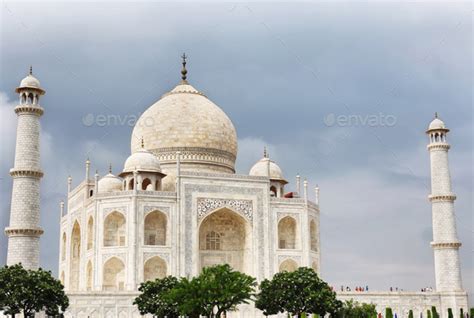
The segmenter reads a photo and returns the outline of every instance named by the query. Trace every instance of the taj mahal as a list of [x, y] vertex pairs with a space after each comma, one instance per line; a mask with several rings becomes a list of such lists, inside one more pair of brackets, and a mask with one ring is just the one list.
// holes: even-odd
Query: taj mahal
[[[235, 174], [235, 165], [238, 146], [236, 130], [230, 118], [205, 95], [191, 85], [187, 78], [186, 61], [183, 57], [180, 82], [145, 111], [135, 125], [130, 140], [131, 154], [116, 175], [111, 169], [104, 175], [90, 171], [91, 162], [87, 160], [84, 167], [84, 178], [78, 182], [68, 179], [67, 200], [61, 203], [58, 274], [70, 299], [70, 306], [65, 317], [141, 317], [133, 303], [140, 283], [169, 275], [191, 277], [198, 274], [204, 266], [227, 263], [235, 269], [253, 276], [260, 281], [280, 271], [291, 271], [301, 266], [312, 267], [318, 274], [323, 265], [320, 246], [320, 220], [319, 187], [309, 189], [308, 181], [297, 176], [291, 185], [282, 169], [266, 150], [247, 174]], [[376, 304], [379, 312], [390, 306], [403, 318], [411, 308], [417, 316], [436, 305], [443, 317], [447, 317], [447, 308], [452, 308], [456, 318], [461, 310], [468, 311], [468, 296], [462, 285], [459, 252], [461, 244], [457, 236], [454, 202], [457, 196], [452, 192], [448, 159], [448, 128], [437, 115], [425, 130], [431, 164], [431, 194], [427, 197], [432, 206], [433, 240], [429, 248], [433, 248], [436, 288], [431, 292], [408, 291], [392, 292], [364, 292], [338, 291], [338, 298]], [[21, 263], [29, 269], [39, 268], [40, 222], [40, 181], [44, 174], [40, 165], [40, 119], [48, 105], [41, 105], [41, 97], [45, 92], [31, 70], [16, 89], [20, 99], [14, 110], [18, 118], [14, 166], [10, 172], [13, 183], [9, 226], [5, 230], [8, 240], [7, 265]], [[250, 304], [239, 307], [230, 317], [261, 317], [261, 313]]]

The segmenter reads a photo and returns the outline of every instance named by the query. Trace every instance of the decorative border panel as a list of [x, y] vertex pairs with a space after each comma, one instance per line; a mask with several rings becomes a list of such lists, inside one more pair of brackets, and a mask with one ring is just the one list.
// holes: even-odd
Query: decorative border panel
[[237, 212], [246, 218], [251, 221], [253, 220], [253, 204], [251, 200], [240, 200], [230, 199], [208, 198], [197, 198], [197, 215], [198, 221], [207, 215], [210, 212], [222, 207], [227, 207]]

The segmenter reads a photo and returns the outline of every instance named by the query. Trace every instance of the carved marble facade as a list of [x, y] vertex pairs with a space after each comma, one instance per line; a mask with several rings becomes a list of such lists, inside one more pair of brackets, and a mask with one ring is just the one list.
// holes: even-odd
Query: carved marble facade
[[[280, 270], [291, 270], [300, 266], [311, 266], [319, 271], [319, 209], [315, 204], [298, 197], [290, 198], [275, 198], [271, 195], [269, 178], [233, 174], [229, 182], [229, 175], [204, 173], [200, 176], [195, 173], [182, 172], [177, 179], [177, 191], [173, 193], [158, 191], [119, 191], [89, 195], [96, 183], [90, 181], [82, 183], [70, 193], [69, 202], [75, 203], [74, 209], [61, 218], [60, 267], [60, 276], [71, 299], [87, 299], [86, 293], [93, 293], [95, 298], [113, 299], [116, 293], [136, 293], [141, 282], [168, 275], [183, 276], [197, 275], [203, 267], [221, 263], [228, 263], [236, 269], [254, 276], [259, 280], [270, 277]], [[311, 234], [317, 245], [316, 250], [311, 250]], [[285, 246], [278, 245], [284, 238]], [[311, 231], [310, 222], [314, 225]]]

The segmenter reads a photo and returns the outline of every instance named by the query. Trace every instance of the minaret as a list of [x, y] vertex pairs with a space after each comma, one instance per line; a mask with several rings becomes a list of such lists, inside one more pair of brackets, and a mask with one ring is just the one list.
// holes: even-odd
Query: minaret
[[40, 87], [40, 83], [32, 74], [31, 67], [30, 72], [21, 82], [16, 91], [19, 95], [19, 103], [14, 110], [18, 117], [14, 167], [10, 171], [13, 181], [10, 217], [10, 225], [4, 230], [8, 238], [7, 265], [22, 263], [26, 269], [37, 269], [39, 265], [39, 239], [43, 232], [40, 226], [40, 180], [43, 175], [40, 166], [40, 118], [43, 113], [43, 109], [39, 104], [39, 97], [46, 92]]
[[459, 251], [461, 243], [458, 239], [457, 234], [454, 207], [454, 201], [456, 197], [451, 188], [451, 182], [448, 161], [448, 151], [450, 146], [447, 142], [446, 136], [449, 131], [445, 126], [444, 122], [440, 120], [436, 114], [435, 119], [431, 122], [427, 131], [429, 138], [429, 144], [427, 147], [430, 153], [431, 169], [431, 195], [428, 196], [432, 204], [433, 241], [431, 245], [434, 251], [436, 291], [462, 291]]

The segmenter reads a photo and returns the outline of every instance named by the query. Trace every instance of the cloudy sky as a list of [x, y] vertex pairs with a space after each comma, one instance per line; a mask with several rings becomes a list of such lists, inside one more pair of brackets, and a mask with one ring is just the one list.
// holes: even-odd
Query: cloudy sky
[[[470, 3], [355, 2], [280, 4], [262, 3], [186, 3], [174, 4], [134, 2], [111, 5], [107, 2], [25, 4], [6, 1], [1, 6], [0, 138], [1, 154], [1, 195], [0, 228], [8, 224], [12, 180], [8, 173], [13, 164], [16, 118], [13, 111], [17, 98], [14, 89], [27, 72], [30, 63], [47, 92], [41, 103], [45, 110], [42, 120], [42, 163], [43, 167], [41, 221], [45, 232], [41, 240], [41, 265], [57, 272], [59, 201], [65, 198], [68, 174], [78, 184], [84, 176], [84, 160], [90, 156], [93, 169], [104, 175], [110, 161], [117, 173], [130, 152], [130, 136], [136, 117], [178, 82], [182, 51], [188, 55], [188, 78], [194, 86], [204, 92], [228, 114], [236, 127], [239, 139], [238, 172], [246, 174], [253, 163], [261, 157], [264, 144], [292, 183], [297, 173], [308, 179], [311, 189], [318, 183], [321, 189], [322, 275], [332, 285], [368, 285], [372, 289], [386, 290], [391, 286], [411, 291], [434, 285], [433, 257], [431, 247], [431, 211], [427, 196], [429, 192], [429, 159], [424, 131], [437, 110], [450, 129], [450, 162], [454, 190], [458, 196], [456, 207], [459, 237], [463, 242], [461, 257], [465, 287], [472, 293], [473, 269], [473, 196], [472, 40], [472, 8]], [[5, 262], [7, 240], [0, 236], [0, 264]]]

